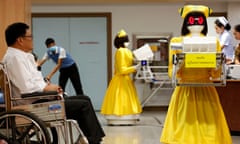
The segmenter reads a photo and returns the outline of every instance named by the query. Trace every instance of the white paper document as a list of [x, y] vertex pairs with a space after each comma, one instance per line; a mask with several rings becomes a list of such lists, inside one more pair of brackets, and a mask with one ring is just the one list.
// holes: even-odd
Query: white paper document
[[141, 47], [133, 51], [133, 53], [137, 60], [141, 61], [142, 60], [151, 60], [152, 59], [154, 55], [152, 51], [150, 46], [148, 45], [150, 44], [146, 44]]

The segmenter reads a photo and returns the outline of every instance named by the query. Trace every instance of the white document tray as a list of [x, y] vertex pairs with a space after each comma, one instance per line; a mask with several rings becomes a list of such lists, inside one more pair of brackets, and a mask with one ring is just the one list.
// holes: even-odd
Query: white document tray
[[217, 42], [216, 44], [217, 40], [216, 37], [184, 37], [183, 40], [183, 45], [182, 43], [183, 48], [183, 52], [186, 53], [216, 53], [217, 51], [216, 52]]

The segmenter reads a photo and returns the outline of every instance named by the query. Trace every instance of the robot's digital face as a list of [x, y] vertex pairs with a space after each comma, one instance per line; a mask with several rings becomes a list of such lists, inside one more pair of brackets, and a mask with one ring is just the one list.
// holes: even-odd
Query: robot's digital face
[[204, 18], [201, 16], [189, 16], [188, 19], [187, 24], [190, 25], [204, 25]]

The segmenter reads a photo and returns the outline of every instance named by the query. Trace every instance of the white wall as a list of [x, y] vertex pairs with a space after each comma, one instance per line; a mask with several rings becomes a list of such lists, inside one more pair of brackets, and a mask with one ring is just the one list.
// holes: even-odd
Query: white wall
[[[113, 38], [120, 29], [124, 28], [131, 37], [132, 33], [141, 32], [172, 32], [174, 36], [180, 35], [180, 31], [182, 23], [182, 20], [178, 12], [178, 9], [184, 6], [184, 3], [169, 3], [171, 4], [163, 3], [157, 4], [147, 4], [125, 5], [64, 5], [66, 6], [58, 5], [32, 5], [32, 13], [47, 13], [54, 12], [52, 13], [61, 12], [67, 12], [71, 13], [74, 12], [78, 13], [85, 12], [112, 12], [112, 32]], [[226, 12], [228, 7], [225, 3], [206, 3], [206, 5], [212, 8], [214, 12]], [[114, 49], [113, 52], [114, 54]]]

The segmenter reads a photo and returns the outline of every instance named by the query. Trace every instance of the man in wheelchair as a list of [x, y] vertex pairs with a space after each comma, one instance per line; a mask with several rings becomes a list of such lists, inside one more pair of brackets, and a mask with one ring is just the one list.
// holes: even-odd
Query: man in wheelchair
[[[8, 48], [6, 53], [3, 59], [3, 62], [6, 66], [9, 78], [13, 86], [12, 91], [13, 96], [19, 96], [24, 93], [43, 92], [52, 91], [56, 91], [60, 94], [64, 94], [60, 86], [53, 84], [49, 82], [45, 82], [41, 72], [37, 70], [37, 66], [35, 62], [34, 58], [32, 54], [33, 46], [33, 38], [27, 24], [18, 22], [13, 24], [9, 25], [5, 31], [5, 37]], [[73, 119], [77, 121], [84, 134], [87, 138], [90, 144], [100, 144], [101, 140], [105, 135], [103, 130], [97, 118], [92, 105], [90, 98], [88, 96], [84, 96], [73, 96], [65, 97], [64, 100], [66, 115], [68, 119]], [[28, 100], [29, 104], [40, 100], [36, 97], [37, 98], [33, 100]], [[19, 102], [14, 105], [19, 105], [23, 103]], [[26, 101], [23, 102], [26, 104]]]

